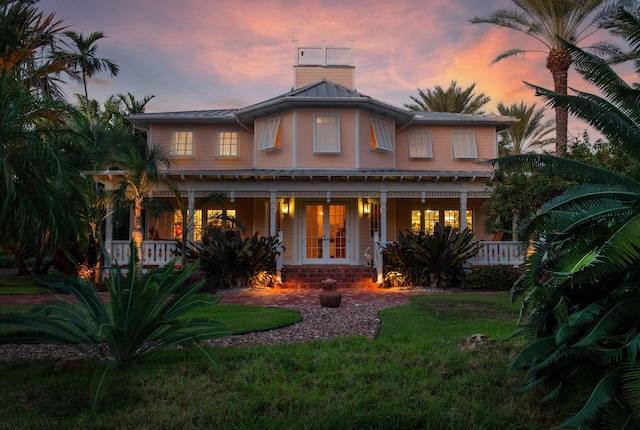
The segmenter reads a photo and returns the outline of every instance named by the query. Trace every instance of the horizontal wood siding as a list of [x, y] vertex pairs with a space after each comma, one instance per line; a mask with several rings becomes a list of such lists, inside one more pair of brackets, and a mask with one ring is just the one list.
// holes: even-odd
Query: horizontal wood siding
[[[253, 167], [253, 135], [236, 125], [228, 125], [177, 124], [175, 125], [153, 125], [151, 129], [151, 146], [162, 148], [169, 154], [171, 143], [172, 131], [176, 129], [191, 129], [195, 131], [194, 148], [194, 157], [177, 157], [168, 155], [171, 163], [170, 170], [225, 170], [248, 169]], [[238, 132], [238, 158], [216, 158], [217, 130], [233, 130]]]
[[[262, 150], [256, 150], [256, 168], [263, 169], [288, 169], [292, 168], [293, 158], [293, 136], [294, 132], [293, 121], [293, 113], [288, 113], [280, 115], [281, 143], [281, 148], [266, 151]], [[277, 117], [275, 116], [255, 121], [255, 147], [259, 144], [262, 131], [264, 125], [267, 120]]]
[[[496, 145], [495, 138], [495, 129], [491, 127], [452, 127], [448, 126], [432, 127], [419, 127], [411, 126], [396, 135], [397, 170], [439, 170], [444, 171], [448, 170], [463, 171], [492, 171], [489, 166], [477, 163], [483, 161], [494, 158]], [[478, 159], [453, 159], [451, 134], [452, 130], [475, 130]], [[409, 159], [408, 134], [412, 130], [431, 130], [433, 153], [433, 159]]]
[[372, 150], [370, 147], [371, 121], [372, 117], [366, 114], [360, 113], [360, 141], [359, 145], [360, 161], [360, 169], [374, 169], [378, 168], [387, 169], [395, 168], [395, 150], [396, 144], [395, 123], [391, 121], [383, 121], [386, 123], [391, 141], [394, 151], [388, 151]]
[[344, 86], [350, 89], [355, 89], [355, 69], [352, 67], [308, 67], [298, 66], [294, 68], [295, 78], [295, 89], [300, 88], [325, 78], [333, 82]]
[[314, 147], [313, 135], [314, 123], [314, 114], [319, 113], [336, 113], [336, 111], [323, 111], [301, 110], [298, 111], [297, 120], [298, 129], [297, 134], [298, 139], [297, 146], [297, 168], [304, 169], [354, 169], [356, 164], [356, 111], [337, 111], [340, 116], [340, 154], [314, 154]]

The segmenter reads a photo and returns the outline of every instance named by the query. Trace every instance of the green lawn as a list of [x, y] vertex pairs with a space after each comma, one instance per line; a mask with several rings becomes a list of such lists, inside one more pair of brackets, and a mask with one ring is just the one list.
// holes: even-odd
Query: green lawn
[[[536, 429], [551, 427], [561, 419], [556, 405], [539, 405], [540, 393], [518, 393], [517, 389], [524, 381], [522, 375], [506, 376], [507, 366], [519, 347], [518, 341], [500, 341], [515, 329], [518, 305], [510, 305], [507, 293], [417, 296], [409, 305], [381, 311], [382, 328], [376, 340], [352, 337], [290, 345], [219, 348], [211, 348], [212, 364], [194, 349], [165, 352], [124, 371], [110, 373], [97, 410], [91, 411], [91, 394], [100, 373], [95, 371], [97, 362], [89, 361], [57, 372], [49, 360], [0, 362], [0, 428], [95, 429], [219, 428], [252, 429]], [[460, 348], [461, 341], [479, 332], [497, 340], [474, 350]], [[218, 318], [227, 322], [242, 320], [242, 306], [218, 306]], [[251, 308], [258, 321], [271, 318]]]
[[0, 275], [0, 295], [29, 294], [41, 294], [46, 293], [45, 289], [37, 284], [33, 278], [29, 276], [5, 275]]

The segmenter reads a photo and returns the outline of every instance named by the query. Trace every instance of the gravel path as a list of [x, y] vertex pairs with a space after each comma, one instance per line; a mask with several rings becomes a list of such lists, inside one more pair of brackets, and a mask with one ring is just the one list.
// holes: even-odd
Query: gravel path
[[[382, 309], [394, 305], [387, 303], [371, 303], [367, 304], [344, 304], [337, 308], [326, 308], [316, 305], [293, 305], [285, 307], [301, 312], [302, 321], [287, 327], [260, 332], [255, 332], [228, 338], [209, 340], [207, 344], [219, 346], [275, 345], [284, 343], [303, 342], [319, 339], [330, 339], [336, 337], [354, 335], [361, 335], [371, 339], [375, 337], [380, 327], [378, 312]], [[33, 344], [35, 345], [16, 344], [0, 345], [0, 360], [48, 358], [75, 358], [81, 354], [76, 350], [65, 346]]]

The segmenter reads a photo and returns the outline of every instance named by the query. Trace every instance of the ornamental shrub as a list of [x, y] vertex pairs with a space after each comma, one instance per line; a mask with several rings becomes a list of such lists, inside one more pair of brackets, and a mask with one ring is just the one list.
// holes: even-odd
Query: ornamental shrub
[[200, 270], [206, 277], [209, 285], [214, 289], [224, 289], [246, 287], [252, 286], [258, 283], [270, 285], [275, 278], [277, 269], [276, 262], [279, 252], [279, 242], [277, 237], [265, 236], [259, 238], [257, 232], [252, 236], [242, 239], [239, 231], [223, 231], [215, 228], [210, 234], [203, 237], [203, 241], [187, 251], [189, 259], [198, 259], [200, 263]]
[[461, 288], [471, 290], [494, 291], [510, 291], [517, 280], [522, 274], [522, 270], [508, 265], [492, 265], [478, 268], [467, 274], [462, 281]]
[[385, 273], [396, 273], [406, 284], [416, 286], [426, 286], [434, 288], [447, 288], [458, 287], [464, 275], [464, 267], [467, 260], [478, 253], [479, 245], [472, 241], [474, 235], [467, 227], [463, 231], [449, 226], [443, 226], [437, 223], [432, 234], [418, 233], [407, 231], [406, 235], [400, 233], [397, 241], [387, 244], [383, 249], [384, 267]]

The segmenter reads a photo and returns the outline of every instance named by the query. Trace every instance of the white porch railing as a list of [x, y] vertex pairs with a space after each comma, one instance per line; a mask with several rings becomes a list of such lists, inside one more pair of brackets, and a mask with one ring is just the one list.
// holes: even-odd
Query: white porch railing
[[[174, 252], [176, 248], [176, 241], [159, 241], [143, 241], [142, 250], [142, 262], [143, 266], [162, 266], [169, 262], [175, 256]], [[130, 246], [128, 240], [116, 240], [106, 244], [106, 248], [112, 262], [122, 266], [128, 263], [130, 255]]]
[[[484, 245], [476, 256], [467, 262], [474, 266], [491, 265], [509, 265], [517, 267], [524, 262], [524, 255], [521, 242], [513, 241], [479, 241]], [[174, 256], [176, 245], [176, 241], [143, 241], [143, 266], [162, 266], [169, 262]], [[128, 240], [107, 242], [106, 247], [112, 261], [116, 262], [120, 265], [125, 265], [128, 263], [130, 251]], [[381, 260], [378, 253], [376, 253], [375, 262], [375, 266], [378, 272], [381, 276], [382, 267]], [[281, 255], [278, 261], [278, 269], [280, 270], [282, 266]], [[282, 240], [281, 233], [278, 237]], [[377, 252], [381, 252], [380, 247]], [[378, 279], [382, 279], [379, 275]]]
[[472, 265], [509, 265], [517, 267], [521, 265], [524, 261], [524, 251], [522, 247], [522, 243], [517, 241], [480, 241], [484, 246], [480, 249], [478, 254], [473, 258], [467, 261]]

